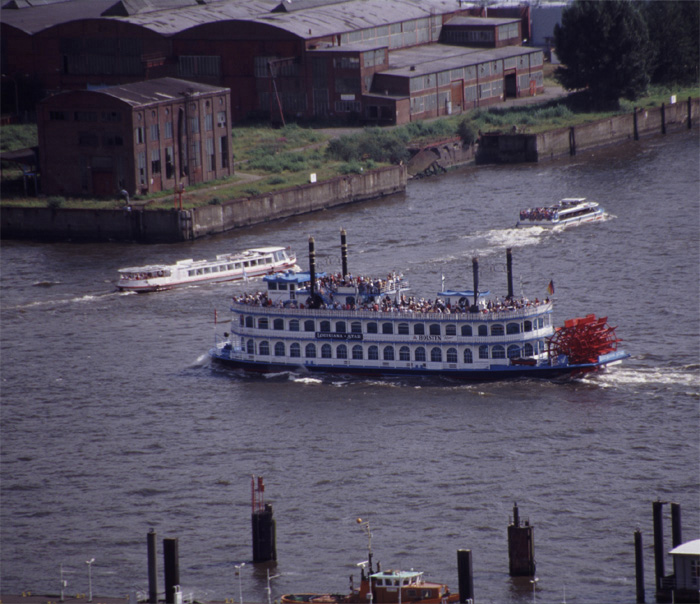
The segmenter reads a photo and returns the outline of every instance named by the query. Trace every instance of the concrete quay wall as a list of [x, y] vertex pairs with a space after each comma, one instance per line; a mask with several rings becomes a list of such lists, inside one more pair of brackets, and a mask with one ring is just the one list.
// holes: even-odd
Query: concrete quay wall
[[228, 201], [220, 204], [179, 211], [173, 210], [120, 209], [115, 210], [4, 207], [0, 213], [0, 231], [2, 238], [87, 241], [135, 241], [145, 243], [186, 241], [246, 226], [406, 191], [407, 167], [402, 165], [383, 168], [359, 174], [341, 176], [325, 182], [308, 184], [264, 195]]

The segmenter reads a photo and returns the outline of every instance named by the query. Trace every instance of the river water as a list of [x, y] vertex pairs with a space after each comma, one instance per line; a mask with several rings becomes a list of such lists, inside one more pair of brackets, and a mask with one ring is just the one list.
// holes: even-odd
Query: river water
[[[470, 168], [409, 184], [406, 194], [267, 224], [191, 243], [158, 245], [43, 243], [3, 241], [1, 259], [1, 585], [3, 593], [58, 593], [61, 564], [71, 594], [88, 592], [86, 560], [94, 557], [92, 584], [95, 595], [121, 595], [148, 590], [146, 535], [151, 526], [159, 533], [159, 588], [163, 588], [161, 538], [178, 537], [182, 590], [202, 600], [266, 601], [266, 570], [271, 569], [271, 598], [292, 591], [346, 591], [356, 563], [366, 558], [366, 539], [356, 518], [371, 522], [375, 558], [386, 568], [415, 568], [457, 590], [457, 549], [472, 549], [475, 599], [478, 603], [635, 602], [633, 534], [638, 527], [644, 535], [647, 600], [653, 599], [652, 500], [680, 503], [685, 541], [700, 537], [699, 436], [700, 364], [698, 135], [696, 131], [617, 146], [539, 165]], [[351, 273], [383, 275], [399, 269], [410, 279], [413, 295], [434, 297], [444, 274], [446, 288], [471, 287], [471, 256], [480, 257], [480, 287], [505, 295], [505, 249], [512, 246], [516, 292], [542, 298], [551, 279], [555, 287], [555, 324], [590, 313], [608, 317], [632, 357], [604, 374], [567, 384], [533, 381], [472, 385], [418, 381], [378, 381], [286, 375], [250, 378], [211, 365], [205, 353], [214, 340], [214, 310], [223, 318], [231, 295], [259, 287], [257, 283], [214, 285], [145, 295], [116, 293], [114, 282], [119, 267], [213, 255], [260, 245], [291, 245], [307, 269], [308, 236], [315, 236], [319, 270], [340, 270], [340, 228], [347, 229]], [[554, 232], [514, 228], [520, 208], [546, 204], [569, 195], [599, 200], [609, 213], [607, 221]], [[277, 523], [278, 565], [252, 565], [250, 475], [263, 475]], [[507, 527], [515, 501], [534, 527], [538, 583], [508, 576]], [[670, 541], [670, 513], [666, 507], [666, 540]], [[237, 577], [233, 565], [248, 562]]]

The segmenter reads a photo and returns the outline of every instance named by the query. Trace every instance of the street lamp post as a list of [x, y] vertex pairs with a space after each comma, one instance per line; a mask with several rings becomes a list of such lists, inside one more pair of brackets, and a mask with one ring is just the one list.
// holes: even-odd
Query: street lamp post
[[92, 591], [91, 574], [91, 570], [92, 564], [96, 561], [94, 560], [96, 559], [92, 558], [85, 563], [88, 565], [89, 590], [89, 595], [88, 602], [92, 602]]
[[533, 587], [533, 604], [536, 604], [536, 585], [539, 580], [537, 577], [534, 577], [530, 582], [532, 583]]
[[241, 570], [244, 565], [245, 567], [245, 563], [241, 563], [240, 565], [235, 565], [234, 568], [235, 568], [239, 578], [239, 600], [240, 604], [243, 604], [242, 589], [242, 585]]
[[271, 591], [270, 580], [275, 578], [279, 576], [280, 575], [276, 575], [270, 576], [269, 569], [267, 569], [267, 585], [266, 590], [267, 592], [268, 604], [272, 604], [271, 597]]

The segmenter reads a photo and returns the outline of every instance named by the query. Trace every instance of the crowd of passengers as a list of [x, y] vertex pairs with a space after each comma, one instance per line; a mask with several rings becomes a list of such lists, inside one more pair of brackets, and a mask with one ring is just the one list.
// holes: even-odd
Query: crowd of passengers
[[[362, 277], [356, 278], [349, 276], [342, 278], [339, 274], [325, 277], [317, 281], [317, 289], [325, 300], [313, 307], [311, 298], [307, 298], [305, 302], [294, 300], [281, 300], [274, 303], [264, 291], [232, 297], [234, 303], [252, 306], [287, 308], [315, 308], [331, 310], [361, 310], [381, 312], [443, 313], [468, 313], [474, 300], [462, 296], [456, 304], [437, 298], [435, 300], [403, 295], [395, 297], [379, 294], [389, 288], [393, 287], [396, 277], [391, 275], [387, 280], [374, 280]], [[533, 302], [526, 298], [498, 298], [488, 300], [479, 307], [479, 312], [486, 313], [520, 309], [542, 304], [537, 297]], [[355, 286], [363, 300], [356, 304], [344, 304], [333, 300], [333, 291], [337, 291], [338, 286]], [[545, 298], [544, 303], [549, 303], [549, 298]]]
[[520, 220], [551, 220], [555, 218], [557, 214], [557, 210], [552, 208], [542, 207], [540, 208], [522, 210], [520, 213]]

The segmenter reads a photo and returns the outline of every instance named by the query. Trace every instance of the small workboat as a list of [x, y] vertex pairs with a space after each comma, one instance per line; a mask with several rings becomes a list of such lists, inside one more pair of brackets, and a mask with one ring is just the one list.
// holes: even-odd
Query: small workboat
[[296, 604], [300, 603], [321, 604], [388, 604], [416, 603], [425, 604], [451, 604], [461, 601], [458, 593], [452, 594], [446, 584], [427, 581], [423, 578], [424, 573], [412, 569], [408, 571], [400, 570], [381, 570], [378, 563], [375, 571], [372, 564], [371, 536], [368, 523], [363, 523], [359, 518], [357, 522], [364, 525], [370, 540], [368, 550], [368, 560], [357, 564], [361, 569], [360, 586], [356, 589], [352, 575], [350, 579], [350, 590], [349, 594], [314, 593], [285, 594], [280, 597], [281, 604]]
[[212, 260], [181, 260], [172, 265], [152, 265], [119, 269], [119, 280], [116, 286], [123, 291], [148, 292], [171, 289], [187, 285], [243, 280], [281, 272], [297, 270], [296, 263], [296, 256], [289, 248], [279, 247], [263, 247], [250, 249], [237, 253], [219, 254]]
[[532, 208], [521, 210], [519, 220], [516, 226], [531, 226], [554, 227], [560, 225], [566, 225], [583, 223], [601, 220], [605, 217], [605, 211], [597, 202], [589, 201], [584, 198], [564, 198], [552, 206]]

